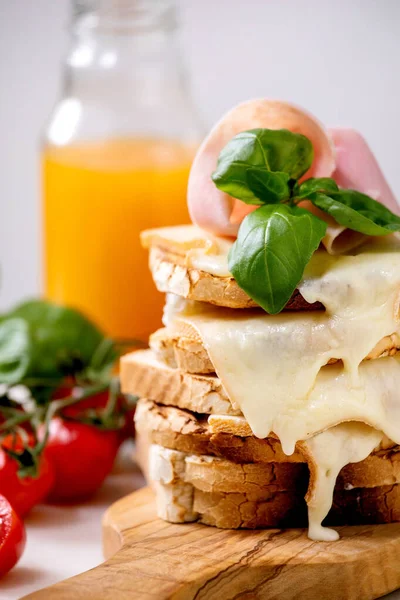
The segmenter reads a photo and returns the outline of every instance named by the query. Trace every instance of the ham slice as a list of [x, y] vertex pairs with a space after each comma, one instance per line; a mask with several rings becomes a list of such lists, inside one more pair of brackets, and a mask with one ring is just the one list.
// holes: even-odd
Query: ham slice
[[[399, 206], [371, 150], [366, 141], [360, 133], [352, 129], [342, 128], [329, 128], [329, 133], [335, 145], [336, 153], [336, 167], [332, 176], [340, 187], [348, 189], [355, 189], [370, 196], [387, 206], [393, 213], [400, 214]], [[366, 236], [339, 225], [331, 218], [306, 201], [302, 206], [325, 220], [328, 226], [326, 235], [322, 242], [329, 254], [339, 254], [350, 250], [358, 246], [365, 241]]]
[[274, 100], [258, 99], [242, 103], [230, 110], [213, 128], [200, 147], [193, 162], [188, 184], [188, 204], [192, 221], [199, 226], [218, 235], [236, 236], [240, 223], [244, 216], [256, 208], [234, 199], [216, 188], [211, 178], [211, 174], [215, 170], [219, 154], [228, 141], [241, 131], [257, 128], [285, 129], [305, 135], [311, 140], [314, 148], [314, 161], [306, 176], [315, 177], [330, 176], [335, 168], [335, 155], [333, 143], [327, 131], [319, 121], [302, 109], [288, 103]]
[[333, 140], [336, 150], [336, 167], [333, 176], [339, 186], [344, 188], [355, 189], [372, 197], [385, 205], [394, 213], [399, 214], [399, 205], [382, 172], [376, 159], [366, 141], [360, 133], [352, 129], [340, 128], [330, 128], [329, 133]]
[[[255, 128], [286, 129], [306, 135], [312, 142], [314, 149], [314, 162], [304, 177], [333, 177], [340, 187], [356, 189], [371, 196], [384, 204], [395, 213], [400, 214], [399, 206], [371, 150], [365, 140], [359, 133], [352, 129], [334, 128], [328, 130], [306, 111], [288, 103], [273, 100], [259, 99], [243, 103], [233, 108], [216, 124], [199, 149], [193, 163], [188, 183], [188, 204], [192, 220], [197, 225], [217, 235], [236, 236], [240, 223], [247, 214], [257, 208], [246, 204], [229, 196], [216, 188], [211, 179], [211, 174], [215, 170], [218, 157], [221, 150], [233, 136], [242, 131]], [[327, 237], [322, 241], [329, 253], [338, 253], [348, 250], [360, 244], [366, 238], [361, 234], [348, 230], [338, 224], [327, 215], [306, 202], [304, 206], [325, 220], [328, 224]]]

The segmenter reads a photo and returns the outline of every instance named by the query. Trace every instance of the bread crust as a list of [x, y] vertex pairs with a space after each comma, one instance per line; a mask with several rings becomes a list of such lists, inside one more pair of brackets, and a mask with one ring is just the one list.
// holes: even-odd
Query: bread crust
[[[194, 496], [194, 510], [199, 514], [198, 519], [201, 523], [222, 528], [249, 528], [288, 527], [307, 527], [307, 516], [306, 503], [301, 496], [286, 492], [266, 493], [264, 499], [255, 501], [246, 494], [208, 493], [195, 489]], [[333, 526], [371, 524], [382, 524], [400, 521], [400, 485], [394, 485], [369, 488], [358, 488], [350, 491], [336, 490], [334, 494], [333, 505], [323, 524]]]

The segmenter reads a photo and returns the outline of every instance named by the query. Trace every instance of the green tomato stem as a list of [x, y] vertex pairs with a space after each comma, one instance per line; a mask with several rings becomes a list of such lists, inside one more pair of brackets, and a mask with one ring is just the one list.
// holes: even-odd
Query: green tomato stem
[[31, 419], [33, 415], [33, 413], [22, 412], [22, 414], [16, 415], [16, 416], [6, 420], [5, 422], [0, 425], [0, 432], [7, 432], [11, 429], [10, 433], [12, 433], [12, 430], [17, 426]]
[[43, 438], [36, 447], [36, 454], [40, 455], [47, 443], [49, 435], [49, 428], [51, 419], [59, 412], [68, 407], [91, 396], [105, 391], [109, 387], [108, 383], [87, 388], [79, 397], [72, 396], [58, 400], [53, 401], [49, 404], [45, 415], [44, 426], [45, 433]]

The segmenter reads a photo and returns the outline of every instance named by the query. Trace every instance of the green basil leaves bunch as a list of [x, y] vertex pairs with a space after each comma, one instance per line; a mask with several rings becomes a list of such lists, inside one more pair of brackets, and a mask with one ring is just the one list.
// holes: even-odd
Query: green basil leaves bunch
[[222, 149], [212, 178], [218, 189], [248, 204], [261, 206], [245, 217], [239, 229], [238, 237], [229, 253], [229, 267], [239, 286], [254, 300], [270, 314], [279, 313], [291, 297], [302, 277], [304, 270], [325, 234], [327, 226], [325, 221], [297, 205], [306, 199], [331, 216], [341, 225], [369, 236], [385, 235], [400, 230], [400, 219], [384, 206], [370, 197], [357, 191], [339, 189], [335, 181], [329, 178], [310, 178], [300, 183], [300, 179], [311, 167], [314, 156], [312, 144], [306, 136], [285, 130], [254, 129], [239, 133]]
[[112, 368], [119, 356], [114, 342], [103, 334], [94, 324], [78, 311], [45, 301], [32, 300], [18, 306], [0, 317], [0, 384], [11, 385], [21, 384], [36, 391], [43, 390], [47, 401], [52, 393], [61, 383], [65, 377], [73, 377], [83, 385], [106, 383], [110, 380]]

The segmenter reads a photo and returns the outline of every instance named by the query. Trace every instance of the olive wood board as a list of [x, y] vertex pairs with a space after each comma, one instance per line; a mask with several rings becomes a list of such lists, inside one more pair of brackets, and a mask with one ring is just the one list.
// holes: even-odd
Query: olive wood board
[[308, 539], [305, 530], [296, 529], [286, 530], [224, 530], [199, 524], [172, 524], [157, 518], [154, 494], [149, 488], [143, 488], [119, 500], [108, 509], [103, 518], [103, 547], [106, 561], [96, 568], [26, 596], [23, 600], [165, 600], [264, 600], [368, 600], [378, 598], [400, 587], [400, 523], [338, 528], [342, 539], [336, 542], [315, 542]]

